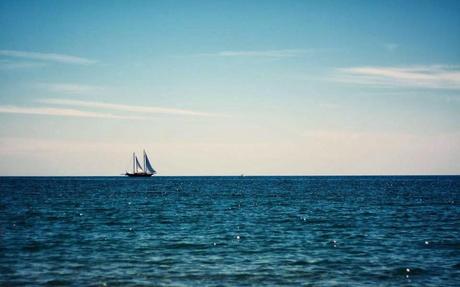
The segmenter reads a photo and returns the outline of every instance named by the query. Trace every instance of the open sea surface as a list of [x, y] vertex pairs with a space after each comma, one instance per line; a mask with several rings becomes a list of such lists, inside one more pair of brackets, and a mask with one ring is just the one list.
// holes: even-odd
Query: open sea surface
[[0, 177], [0, 286], [327, 286], [460, 286], [460, 176], [406, 177], [156, 177], [145, 179], [117, 177]]

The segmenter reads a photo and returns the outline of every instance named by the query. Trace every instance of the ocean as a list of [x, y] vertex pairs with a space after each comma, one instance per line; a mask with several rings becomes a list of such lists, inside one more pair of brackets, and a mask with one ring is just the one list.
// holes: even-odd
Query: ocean
[[460, 176], [346, 177], [158, 177], [149, 178], [97, 177], [0, 177], [0, 286], [460, 286]]

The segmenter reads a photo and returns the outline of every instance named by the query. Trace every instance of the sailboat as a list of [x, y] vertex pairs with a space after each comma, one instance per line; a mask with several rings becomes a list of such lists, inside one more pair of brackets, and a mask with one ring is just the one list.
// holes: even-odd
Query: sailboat
[[135, 153], [133, 153], [133, 168], [132, 173], [127, 172], [124, 174], [130, 177], [149, 177], [156, 173], [156, 172], [152, 166], [145, 151], [144, 149], [143, 154], [143, 163], [142, 167]]

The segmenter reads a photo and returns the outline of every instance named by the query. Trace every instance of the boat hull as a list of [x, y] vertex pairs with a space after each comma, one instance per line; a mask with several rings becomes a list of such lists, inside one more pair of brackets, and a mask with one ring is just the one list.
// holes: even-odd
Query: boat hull
[[144, 173], [126, 173], [125, 175], [129, 177], [150, 177], [154, 174]]

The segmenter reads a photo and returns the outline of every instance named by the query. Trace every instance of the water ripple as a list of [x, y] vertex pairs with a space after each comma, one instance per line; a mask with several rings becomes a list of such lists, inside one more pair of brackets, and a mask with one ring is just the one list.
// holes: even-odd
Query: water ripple
[[62, 178], [0, 178], [0, 286], [279, 286], [457, 286], [460, 279], [460, 177], [160, 177], [136, 180], [118, 177]]

